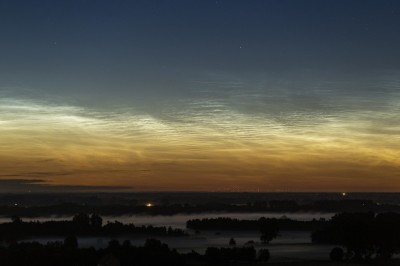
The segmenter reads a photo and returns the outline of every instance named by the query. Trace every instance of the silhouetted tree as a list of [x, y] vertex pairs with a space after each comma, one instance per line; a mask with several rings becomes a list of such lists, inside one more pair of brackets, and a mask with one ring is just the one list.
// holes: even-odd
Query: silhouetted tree
[[382, 259], [389, 259], [395, 254], [400, 252], [400, 214], [391, 212], [389, 213], [380, 213], [375, 216], [374, 225], [374, 230], [370, 233], [374, 235], [374, 239], [376, 247], [376, 252], [377, 258]]
[[338, 262], [338, 261], [342, 261], [344, 257], [344, 253], [343, 249], [339, 247], [336, 247], [332, 249], [330, 253], [330, 260]]
[[231, 238], [229, 241], [229, 245], [231, 246], [235, 246], [236, 244], [236, 242], [234, 238]]
[[122, 245], [124, 248], [128, 248], [132, 247], [131, 242], [129, 240], [125, 240]]
[[378, 259], [389, 259], [395, 254], [400, 252], [400, 214], [396, 213], [383, 213], [376, 215], [373, 213], [342, 213], [334, 216], [326, 227], [320, 230], [313, 232], [312, 236], [313, 242], [322, 243], [340, 244], [347, 248], [346, 259], [356, 260], [372, 258], [375, 253]]
[[[130, 265], [141, 266], [183, 266], [188, 255], [178, 254], [175, 250], [165, 249], [166, 245], [156, 241], [150, 241], [153, 243], [147, 247], [135, 247], [127, 244], [119, 245], [118, 241], [112, 241], [110, 246], [104, 249], [84, 248], [71, 248], [59, 242], [49, 243], [45, 245], [35, 242], [21, 243], [17, 243], [4, 247], [0, 247], [0, 265], [15, 266], [22, 266], [26, 265], [33, 266], [53, 266], [90, 265], [101, 265], [105, 266], [116, 265], [126, 266]], [[190, 258], [197, 262], [202, 262], [203, 256], [194, 253]], [[65, 244], [71, 241], [74, 237], [65, 240]]]
[[76, 237], [74, 236], [69, 236], [64, 239], [64, 247], [74, 249], [78, 248], [78, 242]]
[[258, 251], [257, 258], [258, 260], [262, 262], [267, 262], [270, 258], [270, 253], [268, 249], [261, 249]]
[[15, 215], [11, 217], [11, 218], [12, 223], [16, 223], [15, 224], [23, 222], [22, 221], [22, 219], [18, 216]]
[[112, 239], [114, 240], [109, 241], [108, 248], [112, 250], [115, 250], [120, 248], [120, 244], [118, 240]]
[[220, 248], [210, 247], [206, 249], [205, 256], [206, 260], [211, 263], [220, 264], [228, 263], [233, 262], [254, 262], [256, 259], [256, 252], [254, 247], [248, 247], [236, 248], [238, 247], [230, 248]]
[[147, 239], [145, 243], [144, 247], [154, 251], [165, 251], [169, 249], [167, 245], [161, 242], [160, 240], [156, 239]]
[[78, 213], [80, 214], [76, 214], [73, 218], [73, 222], [77, 224], [77, 225], [81, 227], [85, 227], [90, 225], [90, 218], [88, 214], [84, 213]]
[[272, 240], [278, 236], [279, 231], [278, 226], [276, 220], [268, 219], [267, 219], [263, 217], [258, 220], [261, 234], [260, 239], [263, 243], [268, 243]]
[[102, 226], [103, 220], [100, 216], [96, 214], [92, 214], [90, 218], [90, 225], [95, 228], [101, 228]]
[[119, 259], [112, 254], [108, 253], [109, 254], [105, 254], [99, 261], [97, 265], [100, 266], [120, 266], [121, 264]]

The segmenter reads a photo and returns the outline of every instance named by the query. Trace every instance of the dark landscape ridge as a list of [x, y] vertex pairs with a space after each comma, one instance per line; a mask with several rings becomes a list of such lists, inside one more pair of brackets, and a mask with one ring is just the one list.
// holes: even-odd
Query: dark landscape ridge
[[334, 213], [346, 211], [350, 212], [359, 211], [386, 212], [400, 212], [400, 193], [188, 193], [159, 192], [161, 193], [83, 193], [61, 194], [0, 194], [0, 216], [10, 217], [14, 215], [22, 217], [38, 217], [55, 215], [64, 216], [69, 216], [79, 213], [96, 213], [109, 216], [116, 215], [142, 214], [153, 215], [167, 215], [216, 212], [246, 213], [291, 212], [319, 212]]
[[[399, 261], [392, 257], [400, 252], [400, 232], [397, 227], [400, 223], [400, 213], [385, 213], [375, 214], [371, 212], [359, 212], [355, 213], [340, 213], [327, 220], [306, 222], [294, 221], [286, 218], [274, 219], [263, 217], [257, 220], [240, 220], [227, 218], [195, 220], [187, 222], [187, 227], [197, 230], [193, 233], [200, 237], [205, 231], [214, 229], [235, 231], [258, 230], [260, 239], [243, 244], [237, 244], [233, 237], [226, 245], [220, 246], [210, 245], [203, 251], [179, 252], [151, 236], [161, 236], [190, 238], [181, 230], [163, 227], [138, 226], [116, 222], [103, 224], [103, 220], [99, 215], [77, 214], [69, 221], [25, 222], [18, 217], [13, 217], [11, 222], [0, 224], [0, 261], [6, 265], [145, 265], [265, 265], [286, 265], [285, 263], [277, 264], [267, 262], [275, 255], [269, 251], [271, 241], [278, 237], [280, 230], [294, 229], [303, 230], [312, 230], [312, 242], [321, 245], [331, 244], [336, 246], [326, 255], [326, 259], [322, 261], [308, 260], [300, 260], [289, 265], [351, 265], [355, 263], [359, 265], [396, 265]], [[96, 236], [108, 235], [112, 237], [134, 235], [145, 235], [147, 239], [143, 246], [135, 246], [127, 239], [122, 242], [115, 239], [109, 241], [108, 246], [104, 248], [84, 247], [79, 247], [78, 237], [85, 235]], [[55, 235], [62, 236], [64, 241], [54, 241], [43, 244], [33, 240], [26, 242], [25, 238], [31, 238], [35, 236]], [[328, 263], [328, 258], [335, 263]], [[304, 228], [307, 223], [310, 227]]]
[[[397, 228], [400, 221], [400, 193], [210, 193], [190, 192], [182, 193], [153, 192], [149, 193], [84, 193], [0, 194], [0, 215], [3, 221], [0, 225], [0, 261], [5, 261], [7, 265], [133, 265], [198, 265], [332, 265], [397, 265], [400, 246], [400, 232]], [[185, 219], [183, 227], [176, 227], [175, 223], [168, 224], [168, 220], [174, 217]], [[135, 224], [138, 217], [150, 217], [148, 223], [156, 221], [157, 225], [143, 223]], [[302, 220], [286, 217], [297, 213]], [[159, 254], [156, 259], [148, 254]]]
[[31, 203], [49, 204], [49, 198], [54, 202], [100, 203], [121, 202], [126, 202], [130, 200], [136, 200], [140, 202], [146, 202], [150, 200], [161, 202], [162, 201], [169, 201], [175, 203], [202, 203], [206, 200], [211, 201], [228, 202], [236, 204], [246, 203], [253, 200], [295, 200], [299, 202], [308, 202], [318, 200], [353, 199], [358, 199], [373, 200], [378, 202], [400, 204], [400, 192], [348, 192], [344, 191], [332, 192], [181, 192], [183, 191], [173, 192], [156, 191], [152, 192], [76, 192], [54, 193], [50, 192], [44, 193], [33, 193], [26, 191], [19, 193], [0, 193], [0, 204], [18, 202], [29, 205]]

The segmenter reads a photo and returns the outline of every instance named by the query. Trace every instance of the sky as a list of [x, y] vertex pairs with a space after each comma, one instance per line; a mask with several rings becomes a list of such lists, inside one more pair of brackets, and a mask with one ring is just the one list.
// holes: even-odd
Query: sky
[[39, 1], [1, 0], [0, 9], [0, 193], [50, 191], [255, 191], [276, 192], [314, 191], [400, 191], [400, 23], [400, 2], [395, 0], [342, 0], [330, 1], [308, 0], [194, 0], [144, 1], [79, 0]]

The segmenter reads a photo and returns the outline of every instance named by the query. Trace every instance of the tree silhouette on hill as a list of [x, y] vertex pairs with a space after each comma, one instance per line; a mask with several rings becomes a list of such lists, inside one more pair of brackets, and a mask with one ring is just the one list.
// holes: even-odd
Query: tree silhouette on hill
[[354, 260], [369, 259], [375, 256], [377, 259], [388, 259], [400, 252], [400, 213], [383, 213], [375, 215], [373, 212], [366, 213], [345, 213], [334, 215], [325, 228], [313, 232], [312, 237], [313, 242], [320, 243], [326, 243], [343, 245], [347, 250], [346, 256], [350, 259]]

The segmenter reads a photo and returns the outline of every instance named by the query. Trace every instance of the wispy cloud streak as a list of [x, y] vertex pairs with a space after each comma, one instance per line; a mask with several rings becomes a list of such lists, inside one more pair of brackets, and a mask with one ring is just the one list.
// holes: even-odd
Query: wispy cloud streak
[[[39, 101], [4, 98], [0, 100], [0, 163], [4, 178], [41, 178], [49, 184], [99, 186], [130, 186], [142, 189], [165, 189], [170, 190], [191, 189], [208, 190], [212, 187], [233, 186], [248, 190], [260, 187], [265, 190], [319, 190], [349, 188], [356, 189], [360, 178], [365, 182], [376, 183], [378, 176], [387, 179], [386, 185], [394, 178], [399, 177], [400, 170], [399, 118], [394, 114], [398, 107], [394, 104], [380, 111], [336, 112], [318, 112], [296, 111], [281, 113], [252, 113], [242, 112], [226, 99], [213, 97], [198, 99], [193, 98], [166, 109], [160, 114], [152, 114], [130, 108], [102, 111], [74, 106], [58, 106]], [[30, 172], [19, 172], [20, 167], [27, 168]]]

